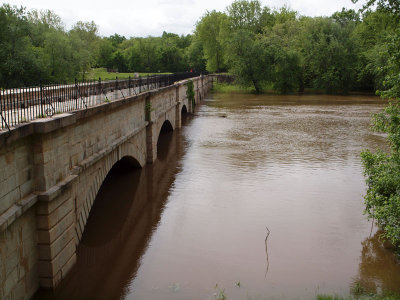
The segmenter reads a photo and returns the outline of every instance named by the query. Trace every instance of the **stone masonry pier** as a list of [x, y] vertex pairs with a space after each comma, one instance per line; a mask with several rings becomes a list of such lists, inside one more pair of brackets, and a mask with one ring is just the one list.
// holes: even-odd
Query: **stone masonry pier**
[[43, 118], [15, 127], [9, 132], [0, 132], [0, 299], [29, 299], [39, 287], [53, 289], [62, 281], [76, 262], [76, 252], [94, 201], [103, 181], [113, 166], [122, 159], [140, 167], [157, 160], [157, 143], [161, 129], [166, 126], [173, 129], [180, 128], [182, 111], [193, 112], [195, 104], [200, 102], [211, 87], [214, 77], [209, 75], [192, 78], [196, 98], [193, 103], [186, 96], [188, 79], [172, 85], [73, 112], [55, 115], [51, 118]]

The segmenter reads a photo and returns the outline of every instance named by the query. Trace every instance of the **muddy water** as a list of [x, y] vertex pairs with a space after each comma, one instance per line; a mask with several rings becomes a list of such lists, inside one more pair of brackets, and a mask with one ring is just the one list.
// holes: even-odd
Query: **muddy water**
[[358, 284], [371, 291], [390, 290], [400, 292], [400, 266], [395, 264], [393, 255], [377, 241], [377, 236], [363, 213], [362, 195], [366, 193], [359, 153], [364, 148], [375, 149], [384, 145], [384, 136], [369, 131], [370, 115], [383, 107], [382, 101], [373, 97], [297, 96], [267, 96], [214, 94], [209, 97], [180, 131], [163, 134], [159, 146], [159, 161], [139, 171], [117, 169], [108, 179], [100, 191], [89, 219], [78, 255], [78, 265], [57, 293], [57, 299], [215, 299], [223, 295], [230, 299], [311, 299], [322, 293], [349, 295], [353, 286]]

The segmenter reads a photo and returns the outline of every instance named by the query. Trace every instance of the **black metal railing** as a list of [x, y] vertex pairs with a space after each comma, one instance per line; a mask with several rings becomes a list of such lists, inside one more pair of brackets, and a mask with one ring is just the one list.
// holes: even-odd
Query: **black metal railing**
[[56, 114], [84, 109], [103, 103], [130, 96], [154, 89], [171, 85], [175, 82], [189, 78], [200, 76], [200, 73], [189, 72], [185, 73], [178, 73], [135, 78], [110, 80], [104, 81], [100, 80], [84, 81], [77, 81], [67, 84], [54, 84], [40, 85], [36, 87], [28, 87], [0, 90], [0, 130], [6, 129], [10, 130], [10, 127], [36, 119], [46, 117], [50, 117]]

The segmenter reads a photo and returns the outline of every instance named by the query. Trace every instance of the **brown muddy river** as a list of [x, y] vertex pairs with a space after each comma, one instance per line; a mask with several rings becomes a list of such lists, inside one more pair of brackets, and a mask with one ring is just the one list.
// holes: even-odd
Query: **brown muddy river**
[[314, 299], [317, 294], [336, 294], [347, 297], [356, 284], [369, 291], [400, 291], [400, 268], [390, 251], [386, 250], [377, 239], [376, 230], [363, 214], [363, 195], [366, 190], [360, 156], [362, 149], [384, 147], [384, 136], [370, 131], [371, 114], [382, 109], [384, 102], [376, 97], [360, 96], [289, 96], [209, 94], [194, 116], [187, 119], [182, 129], [173, 133], [163, 133], [159, 143], [159, 160], [139, 171], [116, 170], [103, 185], [90, 216], [78, 254], [78, 265], [56, 294], [57, 299], [218, 299], [224, 295], [229, 299]]

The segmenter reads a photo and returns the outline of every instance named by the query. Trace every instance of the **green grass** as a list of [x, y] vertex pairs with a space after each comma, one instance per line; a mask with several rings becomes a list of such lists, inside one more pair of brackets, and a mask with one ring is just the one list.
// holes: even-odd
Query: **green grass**
[[[213, 91], [221, 93], [240, 93], [251, 94], [256, 93], [254, 87], [240, 85], [236, 84], [220, 83], [215, 82], [213, 85]], [[263, 86], [263, 93], [275, 93], [272, 89], [272, 85], [265, 85], [267, 86]]]
[[[128, 79], [130, 75], [133, 79], [135, 74], [136, 73], [117, 73], [109, 72], [104, 68], [93, 68], [85, 77], [90, 80], [97, 80], [101, 77], [101, 80], [112, 80], [118, 77], [118, 79]], [[156, 75], [165, 74], [172, 74], [170, 73], [138, 73], [140, 77], [143, 77], [158, 74]]]

